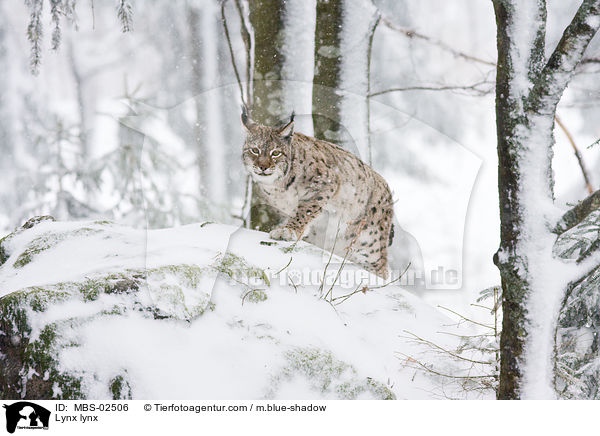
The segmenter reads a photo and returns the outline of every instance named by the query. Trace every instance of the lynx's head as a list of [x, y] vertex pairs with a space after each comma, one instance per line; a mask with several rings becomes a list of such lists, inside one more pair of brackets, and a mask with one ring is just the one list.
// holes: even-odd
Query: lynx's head
[[288, 122], [280, 126], [275, 128], [267, 126], [254, 122], [248, 115], [245, 108], [243, 106], [241, 120], [246, 133], [246, 139], [243, 148], [243, 152], [242, 156], [244, 165], [249, 173], [256, 182], [270, 184], [280, 179], [287, 174], [290, 163], [291, 153], [292, 149], [291, 142], [293, 134], [294, 118], [293, 112]]

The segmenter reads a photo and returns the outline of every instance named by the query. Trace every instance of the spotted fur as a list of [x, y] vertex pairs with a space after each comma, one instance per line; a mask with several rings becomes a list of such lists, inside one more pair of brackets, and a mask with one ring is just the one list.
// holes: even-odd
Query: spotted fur
[[391, 244], [393, 209], [392, 197], [388, 185], [382, 177], [353, 154], [334, 144], [293, 132], [294, 116], [283, 126], [274, 128], [256, 123], [250, 119], [244, 110], [242, 120], [247, 134], [243, 150], [243, 162], [256, 184], [263, 198], [285, 218], [270, 234], [273, 239], [286, 240], [297, 240], [301, 238], [358, 264], [384, 278], [388, 276], [388, 245]]

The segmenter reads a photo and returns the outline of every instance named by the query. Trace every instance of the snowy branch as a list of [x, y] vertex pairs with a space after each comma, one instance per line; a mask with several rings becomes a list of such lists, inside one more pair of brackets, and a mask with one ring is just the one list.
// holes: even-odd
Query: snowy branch
[[132, 17], [133, 15], [132, 6], [130, 2], [126, 0], [120, 0], [117, 9], [117, 15], [121, 23], [122, 31], [124, 33], [132, 31]]
[[542, 114], [553, 114], [563, 92], [570, 80], [589, 43], [600, 27], [600, 0], [584, 0], [571, 23], [564, 32], [560, 41], [544, 67], [530, 94], [528, 107], [529, 111]]
[[581, 64], [600, 64], [600, 58], [585, 58], [581, 60]]
[[600, 190], [597, 190], [592, 194], [565, 213], [558, 222], [553, 231], [554, 233], [561, 234], [572, 228], [578, 224], [593, 211], [600, 209]]

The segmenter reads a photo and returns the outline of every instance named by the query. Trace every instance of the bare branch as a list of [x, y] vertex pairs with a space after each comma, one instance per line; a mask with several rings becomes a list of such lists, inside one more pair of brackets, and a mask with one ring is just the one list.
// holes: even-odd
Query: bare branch
[[368, 98], [393, 92], [416, 91], [442, 91], [465, 90], [469, 90], [474, 91], [476, 95], [485, 95], [493, 93], [493, 87], [485, 88], [480, 88], [484, 85], [493, 85], [493, 82], [484, 79], [483, 81], [477, 82], [471, 85], [456, 85], [434, 86], [417, 86], [397, 87], [379, 91], [368, 94]]
[[236, 64], [235, 57], [228, 28], [227, 24], [227, 20], [225, 12], [225, 8], [227, 0], [223, 0], [221, 4], [221, 14], [222, 22], [230, 54], [233, 68], [239, 88], [240, 92], [240, 97], [243, 104], [247, 106], [247, 102], [245, 101], [243, 88], [239, 72]]
[[378, 25], [381, 20], [381, 16], [382, 15], [378, 14], [376, 19], [370, 30], [367, 57], [367, 97], [366, 101], [367, 117], [367, 131], [368, 153], [368, 164], [372, 166], [372, 152], [371, 129], [371, 116], [370, 98], [369, 98], [371, 91], [371, 62], [372, 56], [373, 42], [376, 30]]
[[244, 43], [246, 51], [246, 100], [248, 103], [252, 101], [251, 92], [251, 78], [252, 70], [251, 66], [252, 58], [252, 40], [246, 20], [245, 16], [240, 0], [235, 0], [236, 8], [237, 8], [240, 20], [241, 30], [242, 39]]
[[600, 58], [583, 58], [580, 63], [583, 64], [600, 64]]
[[419, 365], [419, 367], [429, 372], [439, 376], [448, 378], [457, 379], [494, 379], [498, 377], [495, 375], [477, 375], [459, 376], [442, 373], [436, 371], [429, 367], [425, 364], [410, 356], [404, 353], [396, 352], [396, 353], [401, 355], [405, 357], [407, 363], [415, 363]]
[[477, 364], [486, 365], [495, 365], [497, 362], [475, 360], [467, 358], [456, 353], [446, 349], [433, 342], [420, 337], [409, 331], [405, 330], [403, 331], [412, 336], [412, 338], [409, 336], [404, 336], [404, 338], [412, 339], [416, 341], [427, 345], [434, 349], [438, 350], [443, 353], [447, 354], [455, 358]]
[[583, 158], [578, 148], [575, 143], [574, 139], [567, 128], [562, 122], [558, 116], [555, 116], [555, 120], [558, 126], [562, 129], [570, 143], [574, 151], [577, 160], [579, 165], [589, 194], [591, 194], [594, 192], [593, 188], [591, 184], [590, 178], [584, 163]]
[[471, 323], [477, 325], [488, 328], [493, 330], [494, 326], [489, 325], [478, 322], [468, 318], [453, 310], [443, 306], [439, 305], [437, 306], [439, 308], [450, 312], [461, 318], [461, 320], [463, 320]]
[[418, 39], [439, 47], [443, 50], [448, 52], [457, 57], [494, 67], [496, 66], [496, 62], [484, 60], [461, 51], [457, 50], [441, 41], [420, 33], [414, 30], [401, 27], [394, 24], [386, 18], [382, 16], [381, 22], [390, 29], [400, 33], [411, 39]]

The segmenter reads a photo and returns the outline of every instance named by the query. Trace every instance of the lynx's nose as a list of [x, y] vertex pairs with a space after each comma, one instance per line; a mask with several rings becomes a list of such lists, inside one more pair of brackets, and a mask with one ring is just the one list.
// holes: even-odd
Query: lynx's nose
[[258, 168], [263, 172], [270, 168], [270, 162], [265, 160], [266, 161], [260, 160], [258, 163]]

